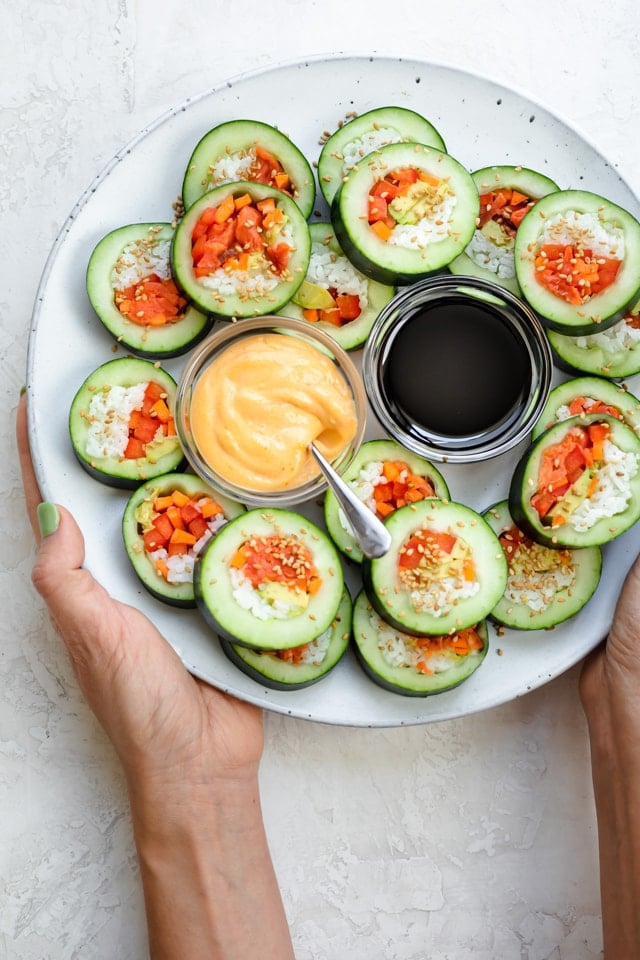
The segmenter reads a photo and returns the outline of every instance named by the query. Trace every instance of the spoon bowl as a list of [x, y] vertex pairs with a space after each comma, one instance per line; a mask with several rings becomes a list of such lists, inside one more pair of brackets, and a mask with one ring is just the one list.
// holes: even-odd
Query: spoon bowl
[[391, 535], [384, 525], [345, 482], [312, 442], [309, 449], [340, 505], [355, 538], [364, 556], [370, 559], [378, 558], [387, 553], [391, 544]]

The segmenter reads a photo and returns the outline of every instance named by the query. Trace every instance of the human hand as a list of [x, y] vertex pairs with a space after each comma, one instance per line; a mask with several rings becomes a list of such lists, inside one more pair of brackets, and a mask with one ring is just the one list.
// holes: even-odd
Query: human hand
[[628, 573], [616, 606], [613, 622], [607, 639], [585, 659], [580, 678], [580, 694], [588, 724], [594, 793], [598, 829], [603, 932], [605, 957], [615, 960], [635, 960], [640, 954], [640, 919], [637, 908], [640, 891], [640, 824], [636, 814], [640, 796], [640, 557]]
[[[261, 711], [197, 680], [188, 673], [176, 653], [151, 622], [137, 610], [113, 599], [83, 566], [85, 541], [69, 511], [42, 503], [28, 445], [26, 403], [23, 396], [18, 409], [16, 430], [27, 508], [39, 548], [33, 572], [33, 583], [47, 604], [53, 624], [67, 648], [83, 694], [113, 744], [130, 783], [166, 790], [190, 785], [203, 787], [255, 777], [263, 746]], [[41, 535], [40, 523], [59, 526], [47, 536]]]
[[615, 615], [607, 639], [587, 657], [583, 665], [580, 680], [580, 693], [583, 705], [588, 717], [592, 714], [603, 713], [605, 702], [611, 700], [621, 706], [626, 703], [638, 712], [638, 718], [640, 723], [640, 701], [638, 694], [640, 687], [640, 557], [638, 557], [628, 573], [616, 605]]
[[64, 641], [84, 695], [116, 749], [126, 774], [145, 899], [150, 952], [154, 960], [209, 960], [213, 956], [222, 960], [294, 960], [290, 937], [262, 821], [257, 774], [263, 747], [262, 712], [194, 679], [154, 625], [136, 609], [114, 600], [83, 566], [85, 541], [70, 512], [42, 502], [28, 446], [25, 398], [19, 404], [16, 429], [28, 513], [39, 545], [32, 582], [47, 604], [53, 624]]

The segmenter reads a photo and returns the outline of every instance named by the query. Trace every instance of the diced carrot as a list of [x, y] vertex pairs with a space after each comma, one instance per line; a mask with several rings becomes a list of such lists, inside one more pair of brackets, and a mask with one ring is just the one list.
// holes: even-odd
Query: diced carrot
[[214, 219], [215, 223], [221, 224], [226, 222], [233, 214], [236, 208], [234, 198], [232, 194], [229, 194], [219, 205], [216, 211]]
[[303, 315], [306, 320], [310, 322], [317, 322], [319, 319], [319, 310], [312, 308], [304, 308], [303, 311]]
[[393, 461], [385, 461], [382, 466], [382, 472], [386, 479], [392, 481], [397, 479], [401, 472], [401, 465]]
[[284, 191], [289, 185], [289, 178], [288, 174], [284, 173], [276, 173], [274, 177], [274, 184], [276, 188]]
[[166, 562], [161, 559], [157, 559], [154, 564], [157, 573], [161, 576], [167, 581], [169, 574], [169, 568]]
[[154, 498], [153, 507], [154, 511], [160, 513], [166, 510], [169, 506], [173, 505], [173, 499], [171, 495], [165, 495]]
[[173, 491], [172, 496], [173, 503], [178, 507], [182, 507], [186, 505], [190, 500], [189, 496], [181, 491], [177, 489]]
[[175, 529], [185, 529], [185, 524], [182, 517], [181, 508], [174, 504], [166, 509], [166, 514]]
[[395, 511], [396, 507], [392, 504], [388, 502], [381, 501], [376, 503], [376, 512], [381, 518], [388, 516]]
[[[238, 210], [245, 206], [249, 205], [253, 202], [250, 194], [246, 193], [234, 198], [234, 205], [236, 210]], [[260, 204], [257, 204], [258, 208], [260, 208]]]
[[151, 414], [156, 416], [160, 422], [165, 423], [170, 419], [171, 415], [170, 411], [164, 399], [161, 398], [155, 402], [151, 409]]
[[392, 234], [392, 230], [382, 219], [370, 224], [372, 232], [373, 230], [380, 239], [386, 242]]
[[223, 512], [222, 507], [211, 498], [208, 498], [201, 503], [200, 508], [202, 515], [206, 520]]
[[185, 543], [175, 542], [169, 542], [167, 546], [167, 551], [170, 556], [186, 555], [189, 551], [189, 545]]
[[191, 547], [196, 541], [196, 537], [188, 531], [177, 528], [175, 528], [170, 538], [170, 544], [184, 544]]

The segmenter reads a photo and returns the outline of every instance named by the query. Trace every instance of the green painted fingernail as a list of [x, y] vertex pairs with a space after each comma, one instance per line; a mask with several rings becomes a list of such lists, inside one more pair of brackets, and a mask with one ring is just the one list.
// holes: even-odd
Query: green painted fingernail
[[23, 385], [20, 389], [20, 397], [24, 396], [24, 393], [25, 395], [27, 389], [26, 385]]
[[37, 518], [40, 531], [42, 538], [46, 537], [57, 531], [59, 524], [60, 516], [56, 505], [50, 502], [41, 502], [37, 508]]

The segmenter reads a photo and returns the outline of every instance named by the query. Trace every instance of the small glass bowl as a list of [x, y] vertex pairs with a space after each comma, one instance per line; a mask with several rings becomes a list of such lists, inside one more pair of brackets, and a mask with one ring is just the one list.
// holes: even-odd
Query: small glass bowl
[[[495, 283], [471, 276], [438, 276], [420, 281], [402, 290], [384, 306], [374, 324], [364, 349], [362, 369], [365, 389], [374, 414], [385, 430], [406, 448], [423, 457], [437, 462], [468, 463], [494, 458], [513, 448], [531, 431], [542, 412], [550, 390], [553, 367], [551, 349], [542, 325], [535, 313], [521, 299]], [[434, 383], [440, 384], [441, 392], [434, 398]]]
[[366, 424], [367, 400], [360, 374], [347, 353], [327, 334], [304, 320], [275, 316], [262, 316], [225, 324], [208, 336], [190, 356], [178, 383], [175, 407], [176, 430], [186, 457], [193, 470], [205, 481], [222, 494], [252, 507], [294, 505], [317, 497], [326, 490], [327, 484], [321, 473], [302, 484], [273, 491], [251, 489], [234, 483], [220, 474], [206, 461], [198, 447], [190, 427], [190, 408], [195, 387], [201, 374], [228, 347], [246, 338], [262, 334], [274, 334], [302, 339], [331, 360], [348, 386], [354, 402], [357, 425], [355, 436], [331, 463], [338, 472], [344, 470], [359, 448], [362, 441]]

